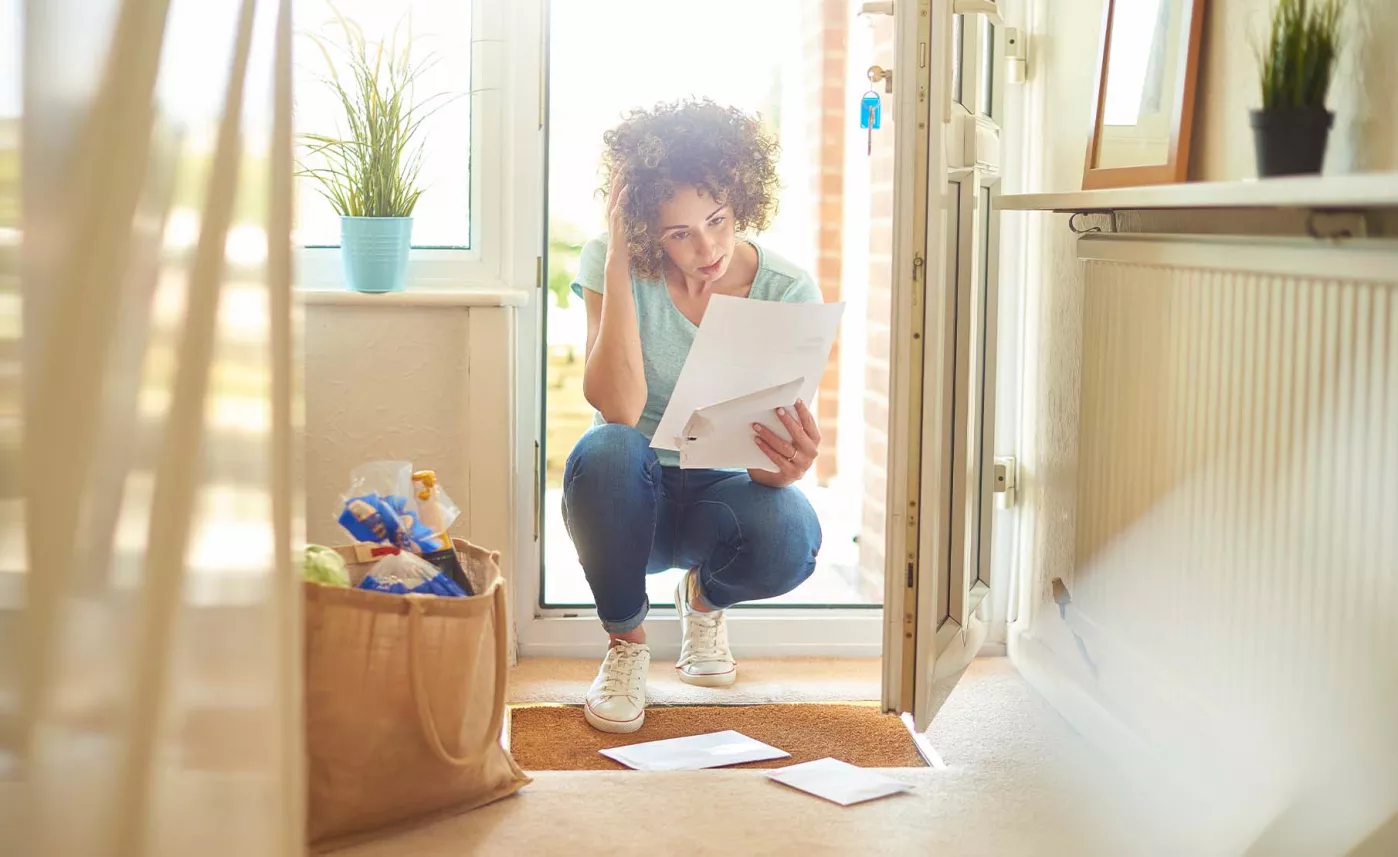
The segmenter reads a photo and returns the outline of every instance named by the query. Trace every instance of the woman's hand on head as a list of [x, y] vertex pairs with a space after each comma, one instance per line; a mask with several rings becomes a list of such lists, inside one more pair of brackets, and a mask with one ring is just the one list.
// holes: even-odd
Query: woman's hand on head
[[608, 262], [625, 263], [629, 270], [629, 254], [625, 216], [625, 202], [629, 195], [629, 187], [623, 183], [623, 176], [619, 170], [613, 176], [607, 200], [608, 232]]
[[637, 425], [647, 400], [648, 390], [644, 372], [643, 348], [631, 280], [631, 263], [623, 214], [629, 192], [617, 172], [613, 178], [607, 203], [610, 229], [601, 291], [588, 291], [585, 296], [588, 328], [583, 390], [585, 398], [610, 423]]
[[795, 405], [795, 415], [785, 409], [777, 409], [776, 414], [790, 435], [791, 441], [785, 440], [761, 424], [754, 424], [755, 442], [778, 469], [777, 473], [761, 470], [749, 470], [750, 477], [756, 482], [773, 487], [784, 487], [800, 480], [809, 470], [818, 456], [821, 436], [814, 417], [804, 402], [798, 400]]

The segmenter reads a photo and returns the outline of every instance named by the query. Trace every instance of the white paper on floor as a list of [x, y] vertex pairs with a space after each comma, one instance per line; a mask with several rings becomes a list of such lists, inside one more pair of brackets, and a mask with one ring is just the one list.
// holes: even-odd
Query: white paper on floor
[[730, 730], [721, 732], [635, 744], [627, 746], [600, 750], [601, 754], [633, 769], [649, 771], [670, 771], [695, 770], [790, 757], [789, 753]]
[[771, 771], [768, 776], [775, 781], [844, 806], [884, 797], [911, 790], [912, 786], [890, 777], [831, 758], [826, 758]]

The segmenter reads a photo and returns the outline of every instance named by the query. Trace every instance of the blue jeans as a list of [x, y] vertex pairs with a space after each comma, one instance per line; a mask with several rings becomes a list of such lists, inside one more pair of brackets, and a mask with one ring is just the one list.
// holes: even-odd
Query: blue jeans
[[813, 573], [821, 540], [821, 526], [809, 501], [798, 488], [775, 489], [755, 483], [743, 472], [680, 469], [660, 465], [647, 437], [632, 427], [608, 424], [590, 429], [571, 453], [564, 472], [563, 515], [607, 632], [621, 635], [641, 625], [648, 612], [645, 576], [675, 568], [698, 569], [701, 606], [720, 610], [741, 602], [770, 598], [792, 591]]

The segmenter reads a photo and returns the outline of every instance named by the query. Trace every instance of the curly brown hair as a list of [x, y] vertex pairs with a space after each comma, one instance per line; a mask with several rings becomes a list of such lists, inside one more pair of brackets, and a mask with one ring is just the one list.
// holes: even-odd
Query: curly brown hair
[[778, 144], [755, 117], [706, 99], [680, 101], [632, 111], [620, 125], [604, 134], [603, 195], [618, 173], [628, 190], [623, 214], [632, 267], [643, 276], [659, 276], [664, 259], [658, 232], [659, 205], [673, 197], [678, 187], [693, 186], [732, 208], [735, 228], [741, 232], [766, 230], [776, 210]]

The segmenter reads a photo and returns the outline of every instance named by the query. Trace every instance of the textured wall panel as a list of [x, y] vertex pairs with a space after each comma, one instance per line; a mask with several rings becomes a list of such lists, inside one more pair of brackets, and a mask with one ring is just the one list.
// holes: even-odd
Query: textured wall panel
[[419, 469], [435, 469], [449, 495], [463, 510], [462, 519], [451, 528], [454, 534], [504, 552], [508, 572], [511, 538], [509, 506], [513, 486], [510, 476], [512, 353], [512, 309], [481, 307], [372, 307], [317, 304], [306, 307], [306, 519], [310, 542], [340, 545], [349, 539], [335, 521], [350, 471], [359, 464], [378, 459], [409, 460]]

